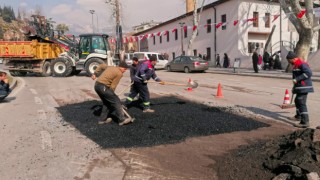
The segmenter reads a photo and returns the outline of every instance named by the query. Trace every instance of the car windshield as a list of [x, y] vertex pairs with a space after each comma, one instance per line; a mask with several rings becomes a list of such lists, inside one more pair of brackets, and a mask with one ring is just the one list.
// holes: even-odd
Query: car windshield
[[159, 60], [165, 60], [164, 56], [162, 55], [158, 55]]
[[197, 56], [190, 56], [190, 59], [193, 61], [202, 61], [203, 59]]

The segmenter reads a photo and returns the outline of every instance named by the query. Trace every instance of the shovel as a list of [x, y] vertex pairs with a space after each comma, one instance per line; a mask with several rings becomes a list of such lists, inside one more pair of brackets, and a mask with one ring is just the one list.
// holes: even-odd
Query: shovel
[[163, 81], [161, 82], [155, 82], [153, 83], [158, 83], [164, 85], [169, 85], [182, 86], [189, 87], [194, 89], [198, 87], [198, 83], [195, 81], [191, 81], [186, 84], [171, 82]]

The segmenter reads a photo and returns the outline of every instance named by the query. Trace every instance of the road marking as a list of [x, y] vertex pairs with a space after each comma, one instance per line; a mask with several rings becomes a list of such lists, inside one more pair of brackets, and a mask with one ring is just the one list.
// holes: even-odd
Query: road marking
[[38, 104], [43, 104], [41, 99], [38, 97], [34, 97], [35, 103]]
[[36, 95], [38, 94], [36, 90], [34, 89], [30, 89], [31, 92]]
[[46, 149], [50, 151], [51, 153], [52, 151], [52, 142], [50, 133], [47, 131], [42, 131], [40, 132], [41, 136], [41, 146], [43, 150], [47, 150]]
[[39, 120], [46, 120], [47, 118], [44, 110], [39, 110], [37, 111], [39, 116]]

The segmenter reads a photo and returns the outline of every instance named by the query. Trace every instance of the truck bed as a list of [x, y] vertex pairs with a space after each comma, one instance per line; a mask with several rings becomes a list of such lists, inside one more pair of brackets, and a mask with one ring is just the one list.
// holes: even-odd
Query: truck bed
[[36, 40], [32, 40], [34, 41], [0, 41], [0, 58], [16, 60], [36, 60], [53, 59], [57, 58], [59, 54], [63, 52], [64, 50], [58, 45], [54, 43], [41, 43]]

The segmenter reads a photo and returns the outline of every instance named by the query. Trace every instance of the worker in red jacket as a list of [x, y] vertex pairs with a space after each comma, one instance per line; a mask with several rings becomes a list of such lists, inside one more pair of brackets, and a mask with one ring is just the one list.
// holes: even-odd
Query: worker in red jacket
[[294, 52], [290, 51], [289, 52], [286, 58], [287, 58], [288, 62], [293, 65], [293, 71], [292, 69], [293, 79], [293, 85], [292, 94], [296, 94], [295, 101], [296, 111], [296, 115], [289, 119], [300, 121], [300, 123], [298, 124], [293, 125], [301, 128], [305, 128], [309, 127], [309, 117], [307, 107], [307, 97], [308, 93], [310, 93], [314, 92], [314, 91], [311, 78], [312, 74], [312, 72], [308, 64], [301, 59], [297, 57], [297, 56]]

